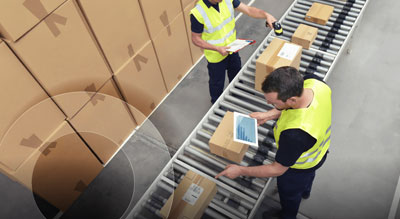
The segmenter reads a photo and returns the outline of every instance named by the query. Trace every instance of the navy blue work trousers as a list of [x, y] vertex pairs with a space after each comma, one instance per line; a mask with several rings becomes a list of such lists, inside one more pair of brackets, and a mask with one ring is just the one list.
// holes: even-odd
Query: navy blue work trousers
[[296, 217], [300, 204], [303, 195], [309, 195], [311, 191], [312, 184], [315, 177], [315, 170], [305, 171], [297, 171], [290, 169], [282, 175], [277, 178], [277, 183], [280, 200], [280, 202], [282, 209], [280, 213], [280, 218], [285, 219], [296, 219]]
[[234, 53], [229, 55], [226, 58], [220, 62], [216, 63], [211, 63], [209, 62], [207, 66], [209, 74], [209, 90], [211, 98], [211, 102], [214, 103], [222, 93], [223, 92], [226, 72], [227, 70], [229, 81], [230, 83], [241, 69], [241, 61], [240, 57], [238, 53]]

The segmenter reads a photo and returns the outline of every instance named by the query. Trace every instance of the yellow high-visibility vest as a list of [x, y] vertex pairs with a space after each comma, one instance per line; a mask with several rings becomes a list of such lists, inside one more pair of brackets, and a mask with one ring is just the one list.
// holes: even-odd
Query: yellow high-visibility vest
[[[213, 7], [208, 8], [202, 0], [199, 0], [195, 7], [191, 10], [191, 14], [204, 26], [203, 32], [201, 38], [210, 44], [217, 46], [226, 46], [236, 40], [235, 20], [234, 13], [233, 0], [223, 0], [219, 5], [219, 12]], [[204, 50], [204, 54], [207, 60], [211, 63], [216, 63], [221, 61], [228, 56], [222, 56], [219, 52], [212, 50]]]
[[311, 104], [306, 108], [283, 110], [274, 128], [274, 135], [276, 143], [279, 149], [279, 140], [281, 132], [288, 129], [301, 129], [309, 134], [317, 140], [315, 144], [308, 150], [302, 153], [296, 162], [291, 168], [300, 169], [308, 169], [317, 165], [325, 155], [330, 146], [331, 126], [331, 114], [332, 110], [331, 97], [331, 89], [324, 83], [315, 79], [308, 79], [304, 81], [304, 88], [308, 88], [312, 89], [314, 96]]

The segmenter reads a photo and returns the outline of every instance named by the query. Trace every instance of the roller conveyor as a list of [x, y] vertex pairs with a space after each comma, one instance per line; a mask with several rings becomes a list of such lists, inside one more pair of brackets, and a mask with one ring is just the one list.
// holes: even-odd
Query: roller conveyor
[[[303, 49], [299, 71], [303, 74], [314, 74], [326, 80], [358, 24], [369, 1], [355, 0], [342, 1], [326, 0], [296, 0], [289, 8], [280, 20], [284, 31], [283, 35], [277, 36], [271, 31], [244, 66], [237, 76], [228, 87], [199, 123], [170, 161], [129, 214], [128, 218], [160, 218], [160, 210], [188, 170], [195, 172], [217, 183], [217, 193], [214, 198], [204, 212], [203, 218], [253, 218], [265, 195], [272, 178], [263, 178], [239, 177], [233, 180], [226, 177], [220, 177], [217, 181], [214, 177], [228, 165], [232, 162], [216, 155], [210, 153], [208, 142], [227, 111], [235, 111], [247, 114], [256, 111], [267, 111], [273, 108], [267, 104], [262, 93], [254, 89], [255, 71], [256, 60], [275, 37], [289, 41], [300, 23], [318, 28], [318, 36], [309, 50]], [[273, 121], [269, 121], [258, 128], [259, 136], [259, 146], [250, 146], [243, 160], [239, 165], [250, 166], [273, 163], [275, 157], [276, 147], [272, 133]], [[305, 15], [314, 1], [334, 6], [334, 12], [325, 26], [303, 20]]]

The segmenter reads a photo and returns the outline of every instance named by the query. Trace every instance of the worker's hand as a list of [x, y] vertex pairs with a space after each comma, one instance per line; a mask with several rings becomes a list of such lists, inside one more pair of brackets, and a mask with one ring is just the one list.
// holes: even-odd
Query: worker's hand
[[228, 53], [227, 49], [231, 48], [227, 46], [219, 46], [218, 45], [217, 50], [222, 56], [224, 56], [228, 55], [229, 51]]
[[271, 29], [274, 29], [272, 24], [277, 21], [273, 16], [268, 13], [267, 12], [267, 16], [266, 21], [268, 25]]
[[266, 114], [266, 112], [254, 112], [249, 115], [249, 116], [253, 118], [257, 119], [257, 125], [259, 126], [265, 123], [269, 120]]
[[244, 167], [233, 164], [231, 164], [226, 166], [224, 171], [220, 172], [219, 174], [215, 176], [216, 179], [220, 177], [221, 176], [225, 176], [231, 179], [233, 179], [241, 175], [242, 175], [242, 170]]

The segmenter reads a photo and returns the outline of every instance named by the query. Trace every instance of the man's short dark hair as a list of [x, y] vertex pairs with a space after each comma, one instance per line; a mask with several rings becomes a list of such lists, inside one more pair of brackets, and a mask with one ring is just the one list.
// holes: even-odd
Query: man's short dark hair
[[289, 66], [285, 66], [276, 69], [268, 75], [262, 84], [262, 89], [264, 93], [277, 92], [278, 94], [278, 99], [284, 102], [291, 97], [296, 96], [300, 97], [302, 93], [303, 89], [303, 85], [304, 81], [302, 76], [297, 69]]

